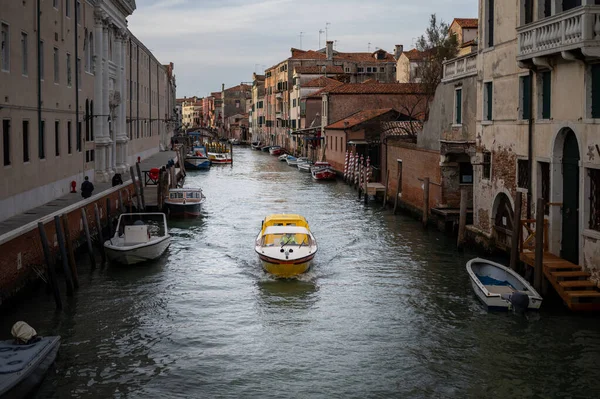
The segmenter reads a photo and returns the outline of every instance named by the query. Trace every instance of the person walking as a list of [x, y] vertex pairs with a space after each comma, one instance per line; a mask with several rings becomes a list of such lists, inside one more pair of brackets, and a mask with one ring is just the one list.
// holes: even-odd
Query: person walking
[[81, 194], [83, 198], [89, 198], [92, 194], [94, 187], [92, 183], [89, 180], [88, 176], [85, 176], [85, 180], [84, 181], [81, 185]]
[[120, 173], [115, 173], [115, 174], [112, 179], [112, 185], [113, 187], [118, 185], [123, 184], [123, 182], [122, 177]]

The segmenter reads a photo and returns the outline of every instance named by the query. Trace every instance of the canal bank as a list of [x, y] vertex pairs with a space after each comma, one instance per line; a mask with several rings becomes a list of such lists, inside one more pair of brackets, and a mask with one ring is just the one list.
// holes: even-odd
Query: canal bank
[[[3, 312], [0, 322], [0, 331], [6, 337], [14, 321], [26, 320], [43, 335], [59, 334], [64, 338], [56, 369], [48, 375], [37, 396], [41, 398], [84, 397], [258, 397], [265, 398], [302, 397], [320, 398], [343, 397], [463, 398], [548, 397], [592, 398], [600, 396], [596, 361], [600, 353], [600, 325], [598, 319], [568, 314], [563, 308], [548, 308], [525, 317], [485, 311], [473, 294], [465, 270], [465, 262], [478, 254], [456, 252], [454, 240], [432, 229], [424, 232], [419, 221], [357, 200], [356, 192], [341, 182], [319, 182], [267, 154], [234, 147], [236, 161], [233, 166], [216, 167], [207, 172], [188, 172], [185, 185], [202, 187], [207, 199], [201, 218], [191, 221], [169, 221], [173, 242], [166, 255], [156, 262], [129, 268], [111, 265], [93, 270], [84, 256], [80, 261], [80, 291], [64, 304], [64, 312], [55, 312], [52, 298], [41, 292], [30, 296], [18, 307]], [[276, 212], [297, 212], [307, 217], [320, 247], [313, 270], [300, 280], [276, 281], [263, 273], [252, 246], [264, 215]]]
[[[123, 176], [123, 183], [112, 188], [110, 183], [96, 184], [91, 198], [83, 199], [78, 186], [75, 192], [0, 223], [0, 287], [0, 303], [10, 299], [29, 283], [38, 279], [49, 281], [51, 277], [46, 266], [48, 260], [45, 255], [39, 229], [41, 223], [49, 243], [50, 263], [54, 265], [59, 256], [59, 229], [66, 236], [74, 251], [87, 244], [85, 227], [97, 241], [98, 220], [105, 234], [112, 228], [112, 220], [125, 210], [137, 207], [136, 191], [131, 177], [128, 173]], [[133, 169], [135, 175], [139, 165], [141, 179], [137, 178], [145, 187], [149, 182], [148, 171], [153, 168], [160, 168], [176, 157], [176, 152], [166, 150], [141, 161]], [[156, 201], [156, 187], [150, 182], [148, 189], [149, 199]], [[67, 279], [75, 277], [64, 271]], [[57, 229], [56, 216], [60, 221], [60, 227]]]

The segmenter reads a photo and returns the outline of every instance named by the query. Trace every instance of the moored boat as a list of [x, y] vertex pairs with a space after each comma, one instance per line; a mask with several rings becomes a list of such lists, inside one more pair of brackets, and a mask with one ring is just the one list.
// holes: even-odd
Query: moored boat
[[261, 146], [262, 146], [261, 141], [255, 141], [251, 143], [251, 149], [254, 150], [260, 150]]
[[165, 252], [169, 245], [171, 237], [168, 232], [166, 217], [163, 213], [125, 213], [120, 215], [116, 231], [113, 237], [104, 242], [104, 246], [107, 257], [112, 261], [124, 264], [133, 264], [158, 258]]
[[206, 199], [200, 188], [175, 188], [169, 190], [169, 194], [167, 198], [165, 198], [164, 204], [170, 217], [196, 217], [200, 215], [202, 205]]
[[203, 145], [195, 144], [191, 152], [187, 154], [184, 162], [186, 169], [191, 170], [205, 170], [210, 169], [211, 163], [207, 156], [206, 148]]
[[212, 164], [231, 164], [232, 162], [231, 154], [229, 152], [223, 153], [217, 153], [209, 152], [208, 154], [208, 158]]
[[279, 161], [285, 162], [287, 159], [288, 158], [288, 154], [283, 154], [278, 157]]
[[[311, 171], [312, 166], [314, 166], [314, 163], [307, 158], [300, 158], [298, 159], [297, 168], [302, 172], [306, 172], [310, 173]], [[303, 159], [303, 161], [300, 160]]]
[[543, 299], [529, 283], [515, 271], [498, 263], [479, 258], [475, 258], [467, 262], [466, 268], [471, 282], [472, 287], [476, 295], [489, 309], [504, 310], [508, 310], [512, 308], [524, 310], [536, 310], [540, 308]]
[[290, 155], [286, 160], [288, 166], [297, 166], [298, 162], [298, 158], [295, 157]]
[[256, 239], [255, 250], [265, 271], [277, 277], [287, 278], [294, 277], [307, 272], [310, 268], [318, 248], [316, 241], [309, 229], [308, 223], [303, 216], [295, 214], [274, 214], [268, 216], [263, 220], [261, 230]]
[[310, 168], [313, 179], [318, 180], [336, 180], [336, 174], [331, 165], [327, 162], [317, 162]]
[[282, 147], [278, 146], [271, 146], [269, 149], [270, 156], [271, 155], [276, 156], [281, 155], [283, 151]]
[[[31, 339], [24, 342], [12, 340], [0, 341], [0, 397], [5, 398], [21, 398], [28, 397], [32, 392], [43, 380], [48, 370], [55, 361], [60, 345], [61, 336], [57, 336], [39, 337], [35, 334]], [[20, 324], [29, 327], [34, 335], [36, 331], [23, 322], [17, 322], [13, 328], [13, 335], [15, 335], [15, 328]]]
[[259, 149], [263, 152], [269, 152], [269, 151], [271, 147], [272, 146], [266, 145], [260, 148], [262, 149]]

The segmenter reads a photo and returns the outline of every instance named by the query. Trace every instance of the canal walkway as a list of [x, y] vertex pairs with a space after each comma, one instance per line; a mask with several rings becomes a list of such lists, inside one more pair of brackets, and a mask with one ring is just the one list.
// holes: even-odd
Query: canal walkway
[[[77, 193], [71, 193], [8, 219], [0, 222], [0, 244], [6, 242], [22, 232], [29, 230], [28, 227], [35, 228], [38, 221], [53, 218], [55, 214], [62, 214], [66, 208], [77, 207], [79, 203], [85, 203], [87, 200], [82, 198], [80, 188], [77, 187]], [[155, 154], [141, 161], [140, 166], [141, 170], [148, 170], [154, 167], [160, 167], [167, 164], [168, 161], [176, 157], [176, 152], [172, 151], [163, 151]], [[113, 188], [111, 182], [95, 182], [93, 195], [90, 200], [103, 197]], [[127, 173], [122, 174], [123, 184], [128, 185], [132, 183], [129, 171], [125, 172]]]

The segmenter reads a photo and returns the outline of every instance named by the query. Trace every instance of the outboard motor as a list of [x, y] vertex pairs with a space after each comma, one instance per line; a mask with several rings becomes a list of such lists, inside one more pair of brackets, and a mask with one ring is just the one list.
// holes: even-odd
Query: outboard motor
[[528, 309], [529, 303], [529, 296], [525, 293], [517, 291], [510, 294], [502, 294], [502, 298], [508, 301], [512, 306], [516, 313], [524, 313]]

